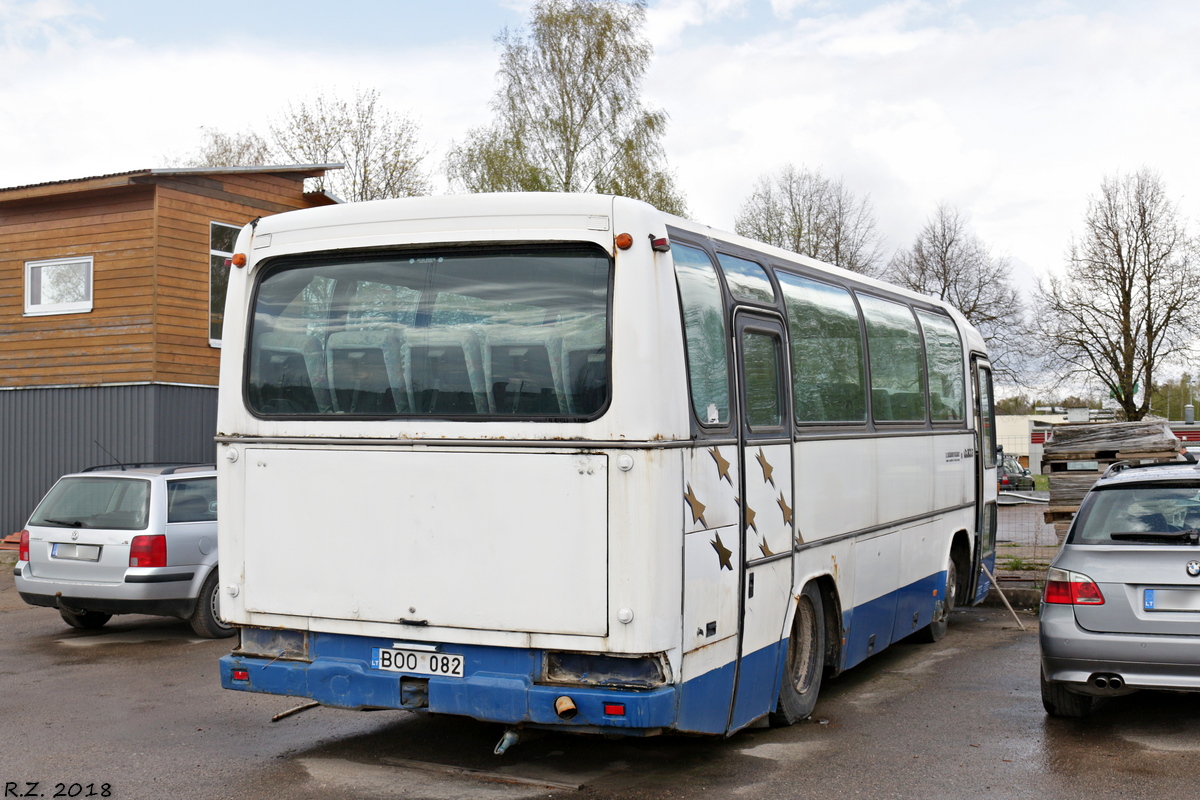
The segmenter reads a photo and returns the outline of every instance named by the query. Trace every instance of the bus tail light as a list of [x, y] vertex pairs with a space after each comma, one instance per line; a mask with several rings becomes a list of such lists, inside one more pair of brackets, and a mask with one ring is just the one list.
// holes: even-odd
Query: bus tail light
[[1102, 593], [1097, 584], [1089, 577], [1083, 574], [1055, 568], [1051, 568], [1048, 573], [1043, 599], [1047, 604], [1090, 605], [1103, 605], [1105, 601]]
[[236, 668], [231, 671], [231, 677], [233, 681], [244, 682], [249, 682], [249, 673], [248, 669]]
[[20, 532], [20, 538], [18, 550], [18, 560], [28, 562], [30, 559], [30, 535], [27, 529]]
[[133, 538], [130, 548], [129, 567], [163, 567], [167, 565], [166, 535], [140, 535]]

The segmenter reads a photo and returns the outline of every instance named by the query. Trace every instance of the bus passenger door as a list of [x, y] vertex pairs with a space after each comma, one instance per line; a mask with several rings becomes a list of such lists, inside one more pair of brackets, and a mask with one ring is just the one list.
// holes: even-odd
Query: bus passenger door
[[975, 394], [975, 424], [978, 449], [975, 460], [976, 502], [976, 540], [974, 548], [971, 579], [965, 599], [968, 604], [982, 601], [991, 588], [991, 581], [981, 567], [986, 566], [989, 571], [994, 571], [996, 554], [997, 512], [997, 440], [991, 368], [987, 361], [978, 357], [972, 359]]
[[741, 589], [738, 658], [734, 697], [728, 730], [743, 728], [776, 707], [785, 640], [784, 629], [792, 600], [794, 532], [792, 461], [792, 417], [789, 400], [788, 365], [782, 323], [775, 318], [739, 312], [735, 317], [736, 364], [740, 414], [738, 457], [741, 560]]

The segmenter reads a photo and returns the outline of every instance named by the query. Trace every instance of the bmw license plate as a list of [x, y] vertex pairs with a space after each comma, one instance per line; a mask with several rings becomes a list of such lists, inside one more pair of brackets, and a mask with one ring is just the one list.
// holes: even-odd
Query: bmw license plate
[[372, 648], [371, 667], [380, 670], [399, 672], [407, 674], [446, 677], [464, 677], [464, 657], [460, 655], [386, 648]]
[[1200, 591], [1193, 589], [1156, 589], [1146, 588], [1143, 593], [1143, 607], [1145, 611], [1183, 612], [1200, 611]]

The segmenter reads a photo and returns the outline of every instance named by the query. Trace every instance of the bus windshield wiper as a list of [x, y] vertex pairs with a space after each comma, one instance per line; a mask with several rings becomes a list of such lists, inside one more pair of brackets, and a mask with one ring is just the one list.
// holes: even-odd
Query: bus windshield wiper
[[1190, 544], [1194, 546], [1200, 546], [1200, 530], [1194, 529], [1175, 531], [1144, 531], [1114, 532], [1109, 534], [1109, 538], [1113, 540], [1163, 541], [1174, 543], [1178, 542]]

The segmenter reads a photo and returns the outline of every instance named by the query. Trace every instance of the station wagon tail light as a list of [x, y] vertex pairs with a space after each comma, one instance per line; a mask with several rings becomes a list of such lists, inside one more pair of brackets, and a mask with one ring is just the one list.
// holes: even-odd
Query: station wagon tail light
[[166, 535], [140, 535], [133, 538], [130, 548], [129, 567], [163, 567], [167, 565]]
[[30, 559], [30, 535], [27, 529], [20, 532], [18, 560], [28, 562]]
[[1051, 568], [1048, 572], [1043, 598], [1044, 602], [1051, 604], [1086, 605], [1103, 605], [1105, 601], [1098, 585], [1089, 577], [1083, 574], [1055, 568]]

